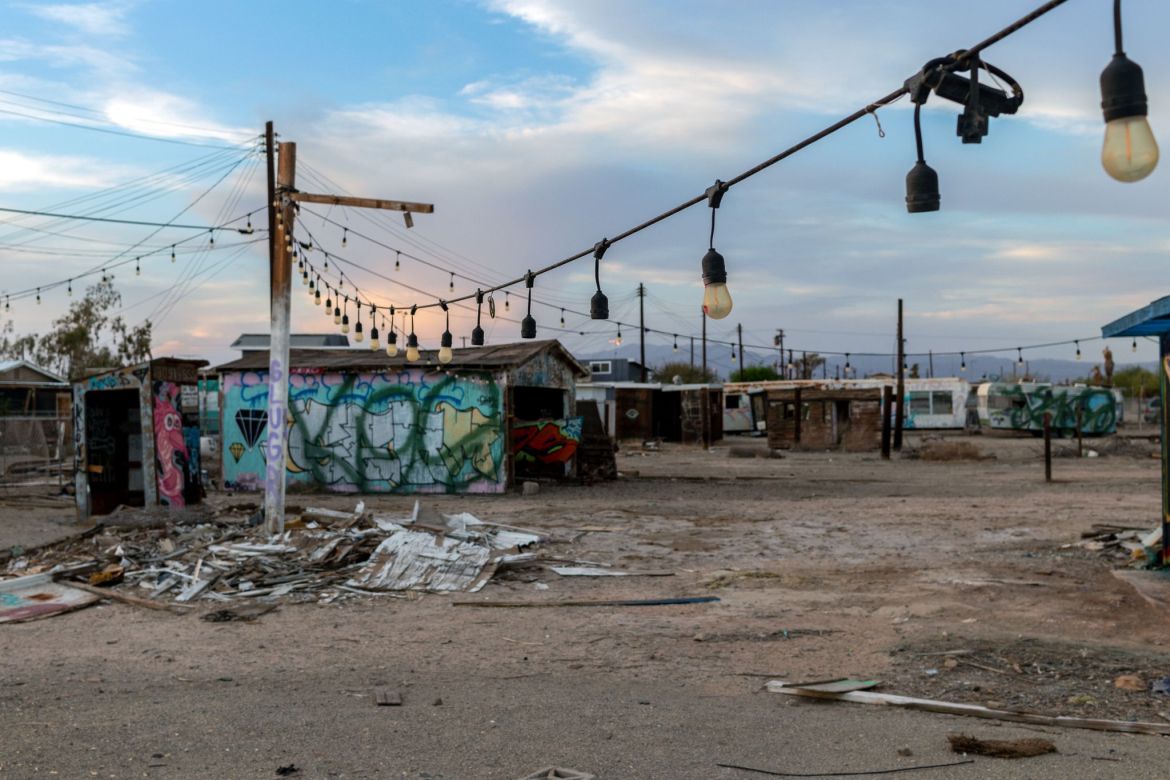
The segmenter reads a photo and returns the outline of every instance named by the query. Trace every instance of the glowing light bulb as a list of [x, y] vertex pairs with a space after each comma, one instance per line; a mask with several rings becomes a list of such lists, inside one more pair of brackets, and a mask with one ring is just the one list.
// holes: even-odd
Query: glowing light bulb
[[710, 319], [724, 319], [731, 311], [733, 306], [731, 297], [726, 284], [727, 278], [724, 259], [720, 253], [711, 248], [702, 259], [702, 271], [704, 286], [703, 311]]
[[[347, 334], [350, 332], [349, 319], [347, 314], [342, 316], [341, 323], [341, 331], [343, 334]], [[356, 333], [355, 336], [356, 339]]]
[[398, 350], [396, 333], [392, 332], [389, 336], [386, 348], [387, 357], [396, 357], [398, 354]]
[[419, 361], [420, 357], [420, 352], [417, 345], [408, 345], [406, 352], [406, 359], [411, 362]]
[[1146, 116], [1130, 116], [1107, 122], [1101, 157], [1103, 167], [1112, 178], [1122, 182], [1134, 182], [1143, 179], [1153, 171], [1159, 161], [1159, 150]]
[[441, 346], [438, 352], [438, 359], [441, 364], [449, 364], [453, 359], [453, 349], [449, 346]]

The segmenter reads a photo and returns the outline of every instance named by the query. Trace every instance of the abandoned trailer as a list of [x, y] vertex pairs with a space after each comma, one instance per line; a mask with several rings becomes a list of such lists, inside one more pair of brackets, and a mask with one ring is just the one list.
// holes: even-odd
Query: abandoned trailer
[[160, 358], [126, 368], [111, 370], [72, 381], [74, 424], [76, 507], [81, 518], [111, 513], [120, 505], [180, 508], [201, 501], [203, 494], [200, 471], [197, 373], [208, 361]]
[[[286, 475], [291, 487], [315, 487], [342, 492], [445, 493], [503, 493], [517, 480], [534, 476], [562, 478], [575, 476], [577, 447], [581, 440], [582, 418], [575, 415], [576, 382], [589, 374], [557, 340], [547, 340], [454, 350], [453, 360], [447, 365], [435, 363], [435, 352], [424, 353], [424, 363], [412, 363], [379, 350], [292, 350], [290, 356]], [[268, 351], [251, 351], [219, 368], [223, 486], [247, 490], [262, 490], [266, 471], [266, 443], [268, 436]]]

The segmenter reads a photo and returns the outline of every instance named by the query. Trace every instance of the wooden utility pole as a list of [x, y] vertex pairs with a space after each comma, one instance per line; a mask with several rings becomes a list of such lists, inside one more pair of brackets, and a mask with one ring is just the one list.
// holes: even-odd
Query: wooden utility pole
[[266, 532], [272, 535], [283, 532], [286, 482], [289, 354], [291, 307], [291, 285], [296, 203], [304, 202], [365, 208], [376, 208], [403, 212], [408, 228], [412, 225], [411, 213], [433, 213], [433, 204], [305, 193], [296, 191], [296, 143], [282, 142], [274, 166], [275, 136], [272, 122], [267, 122], [265, 130], [267, 148], [270, 273], [270, 333], [268, 379], [268, 434], [263, 446], [266, 463], [264, 515]]
[[692, 369], [695, 367], [695, 340], [692, 335], [690, 338], [690, 365]]
[[743, 382], [744, 363], [743, 344], [742, 337], [743, 333], [742, 328], [742, 324], [737, 324], [738, 360], [740, 379]]
[[905, 397], [905, 361], [903, 327], [903, 300], [899, 297], [897, 311], [897, 378], [895, 415], [893, 437], [893, 448], [898, 451], [902, 451], [903, 439], [903, 433]]
[[645, 383], [648, 381], [645, 352], [645, 339], [646, 331], [644, 319], [644, 310], [645, 288], [643, 284], [639, 282], [637, 293], [639, 300], [639, 312], [640, 354], [640, 382]]
[[704, 376], [706, 376], [708, 371], [707, 348], [707, 335], [706, 331], [707, 317], [705, 312], [701, 312], [701, 327], [702, 325], [701, 335], [702, 349], [701, 347], [702, 367]]
[[1045, 412], [1043, 418], [1044, 459], [1045, 463], [1045, 478], [1046, 482], [1052, 482], [1052, 460], [1051, 437], [1051, 428], [1052, 416], [1050, 412]]

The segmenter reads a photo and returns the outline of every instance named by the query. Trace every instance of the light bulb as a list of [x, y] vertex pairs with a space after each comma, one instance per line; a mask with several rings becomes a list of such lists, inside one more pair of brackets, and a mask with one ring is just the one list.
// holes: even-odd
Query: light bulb
[[707, 317], [714, 319], [723, 319], [732, 311], [732, 300], [726, 284], [727, 277], [724, 259], [720, 253], [711, 248], [702, 259], [702, 272], [704, 285], [703, 310]]
[[420, 357], [420, 352], [417, 345], [408, 345], [406, 353], [406, 359], [411, 362], [419, 361]]
[[438, 361], [442, 364], [449, 364], [453, 359], [453, 349], [449, 346], [441, 346], [438, 352]]
[[398, 348], [396, 340], [389, 340], [386, 347], [386, 352], [388, 357], [396, 357], [398, 353]]
[[340, 307], [334, 307], [334, 322], [337, 326], [341, 324], [341, 316]]
[[362, 323], [360, 321], [356, 323], [354, 330], [354, 340], [359, 343], [364, 340], [364, 336]]
[[380, 348], [380, 344], [379, 333], [377, 328], [373, 328], [371, 331], [370, 342], [370, 348], [373, 352]]
[[1133, 182], [1143, 179], [1153, 171], [1159, 159], [1159, 149], [1145, 115], [1124, 117], [1107, 122], [1101, 157], [1103, 167], [1110, 176], [1121, 182]]
[[348, 315], [343, 315], [341, 322], [341, 332], [344, 334], [349, 334], [350, 330]]

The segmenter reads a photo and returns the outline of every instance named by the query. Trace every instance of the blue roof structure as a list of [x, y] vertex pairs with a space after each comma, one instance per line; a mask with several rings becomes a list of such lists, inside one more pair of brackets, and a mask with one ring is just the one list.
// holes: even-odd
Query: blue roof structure
[[1103, 338], [1150, 336], [1159, 336], [1170, 332], [1170, 296], [1165, 296], [1102, 327]]

